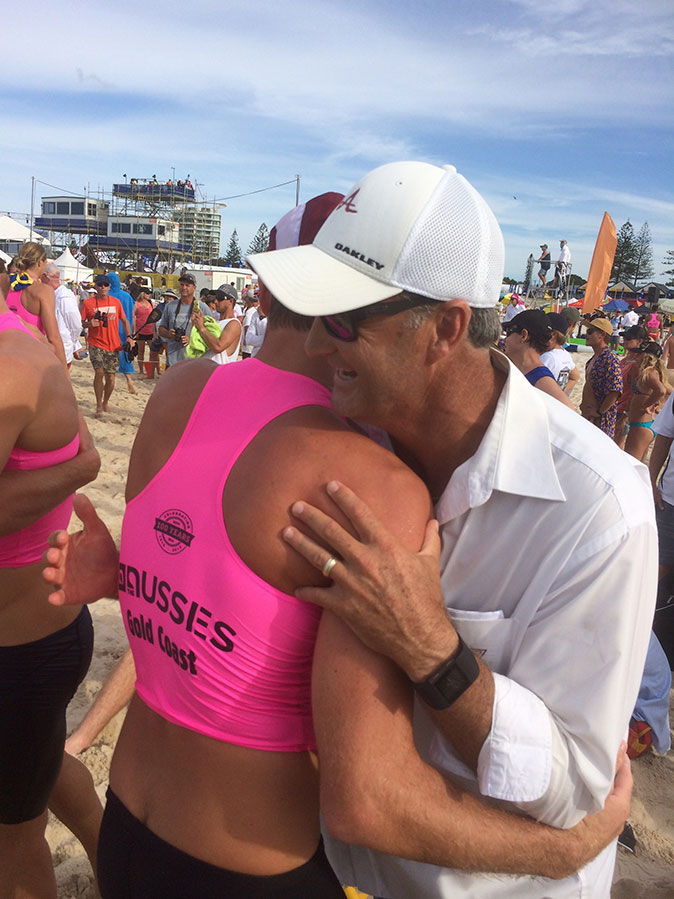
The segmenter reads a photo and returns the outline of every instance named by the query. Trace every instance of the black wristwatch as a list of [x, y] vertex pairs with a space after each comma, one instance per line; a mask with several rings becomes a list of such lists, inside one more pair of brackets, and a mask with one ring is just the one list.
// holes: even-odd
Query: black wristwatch
[[424, 681], [420, 683], [413, 683], [415, 690], [428, 705], [437, 710], [447, 709], [476, 681], [479, 675], [479, 666], [474, 654], [459, 636], [459, 648], [458, 653], [444, 663], [437, 671]]

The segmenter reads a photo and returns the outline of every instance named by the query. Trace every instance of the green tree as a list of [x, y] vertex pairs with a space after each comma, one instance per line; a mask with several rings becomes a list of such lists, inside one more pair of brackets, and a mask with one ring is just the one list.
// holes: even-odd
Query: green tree
[[268, 248], [269, 242], [269, 231], [264, 221], [259, 227], [248, 249], [247, 254], [248, 255], [265, 252]]
[[225, 256], [227, 261], [227, 265], [233, 267], [241, 265], [243, 261], [241, 249], [236, 229], [233, 230]]
[[663, 272], [664, 275], [671, 275], [670, 279], [666, 283], [667, 286], [674, 286], [674, 250], [668, 250], [663, 261], [663, 265], [672, 266]]
[[634, 284], [647, 281], [653, 277], [654, 273], [652, 243], [650, 231], [647, 221], [642, 226], [635, 240], [635, 252], [634, 263], [635, 267], [633, 277]]
[[610, 279], [614, 282], [625, 280], [632, 281], [634, 276], [635, 269], [636, 241], [632, 224], [628, 219], [621, 227], [617, 235], [617, 245]]

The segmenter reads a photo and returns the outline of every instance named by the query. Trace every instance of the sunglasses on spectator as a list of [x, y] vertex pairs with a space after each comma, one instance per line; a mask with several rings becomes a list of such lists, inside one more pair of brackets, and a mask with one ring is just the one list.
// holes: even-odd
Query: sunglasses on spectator
[[355, 341], [358, 337], [358, 323], [372, 317], [381, 316], [393, 316], [403, 311], [428, 304], [433, 301], [426, 297], [405, 296], [385, 303], [376, 304], [363, 308], [330, 315], [318, 316], [328, 334], [340, 341], [349, 342]]

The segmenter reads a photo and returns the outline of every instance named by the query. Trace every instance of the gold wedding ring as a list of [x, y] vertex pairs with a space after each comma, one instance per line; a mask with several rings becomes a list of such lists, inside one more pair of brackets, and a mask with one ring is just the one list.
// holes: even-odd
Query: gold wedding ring
[[331, 573], [333, 569], [337, 563], [337, 561], [334, 557], [330, 556], [325, 563], [322, 569], [322, 574], [326, 577], [330, 577]]

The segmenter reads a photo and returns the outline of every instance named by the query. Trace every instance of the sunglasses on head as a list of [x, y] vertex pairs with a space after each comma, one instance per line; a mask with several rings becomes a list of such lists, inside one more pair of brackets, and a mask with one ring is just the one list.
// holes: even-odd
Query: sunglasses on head
[[348, 342], [355, 341], [358, 337], [358, 323], [372, 317], [381, 316], [393, 316], [403, 311], [431, 303], [430, 299], [426, 297], [405, 296], [395, 299], [388, 302], [376, 304], [363, 308], [330, 315], [318, 316], [328, 334], [338, 340]]

